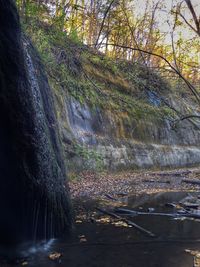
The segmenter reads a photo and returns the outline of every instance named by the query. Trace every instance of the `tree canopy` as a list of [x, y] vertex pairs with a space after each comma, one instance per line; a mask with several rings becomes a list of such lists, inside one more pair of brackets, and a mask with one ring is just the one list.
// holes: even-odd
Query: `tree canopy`
[[[187, 79], [197, 87], [199, 87], [200, 75], [199, 69], [200, 43], [200, 25], [199, 12], [200, 4], [195, 0], [187, 0], [183, 1], [173, 0], [169, 1], [151, 0], [140, 1], [134, 0], [99, 0], [40, 0], [36, 1], [30, 0], [18, 0], [17, 2], [20, 13], [23, 20], [28, 21], [30, 17], [41, 20], [45, 23], [56, 27], [58, 31], [65, 32], [70, 38], [96, 48], [107, 55], [112, 58], [126, 59], [132, 62], [138, 62], [159, 71], [161, 75], [174, 80], [171, 70], [163, 57]], [[143, 54], [142, 50], [148, 52]], [[175, 79], [176, 84], [178, 79]]]

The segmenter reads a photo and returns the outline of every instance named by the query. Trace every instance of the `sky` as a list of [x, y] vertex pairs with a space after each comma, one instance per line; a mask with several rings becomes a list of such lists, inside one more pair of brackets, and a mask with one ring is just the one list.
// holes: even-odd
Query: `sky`
[[[172, 8], [174, 6], [179, 3], [183, 2], [185, 1], [175, 0], [164, 0], [160, 1], [162, 5], [161, 10], [157, 11], [156, 16], [156, 18], [158, 22], [158, 26], [161, 31], [167, 33], [166, 38], [166, 42], [170, 43], [171, 41], [170, 33], [173, 27], [173, 20], [171, 15], [169, 15]], [[179, 32], [181, 32], [183, 38], [187, 39], [195, 37], [195, 33], [191, 32], [191, 31], [188, 26], [184, 27], [178, 27], [176, 31], [177, 37]], [[147, 1], [139, 0], [134, 0], [136, 11], [139, 15], [144, 13], [145, 6], [145, 2]], [[200, 16], [200, 0], [191, 0], [192, 3], [195, 8], [196, 13]], [[183, 15], [188, 19], [189, 19], [193, 18], [192, 17], [187, 7], [186, 9], [182, 11]], [[151, 5], [153, 5], [154, 0], [150, 0]], [[185, 6], [185, 5], [186, 4], [182, 5]]]

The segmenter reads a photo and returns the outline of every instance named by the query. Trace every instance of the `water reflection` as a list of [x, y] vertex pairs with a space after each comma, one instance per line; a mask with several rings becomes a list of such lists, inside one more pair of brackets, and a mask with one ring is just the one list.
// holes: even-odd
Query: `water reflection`
[[[111, 223], [103, 223], [99, 221], [84, 220], [76, 225], [76, 231], [69, 237], [59, 240], [51, 240], [46, 243], [42, 243], [27, 249], [21, 248], [22, 253], [26, 258], [27, 266], [34, 267], [90, 267], [169, 267], [188, 267], [193, 266], [193, 256], [185, 251], [187, 249], [200, 250], [200, 242], [196, 242], [200, 237], [200, 222], [195, 220], [176, 220], [168, 217], [143, 215], [130, 218], [136, 223], [156, 233], [157, 238], [150, 238], [137, 231], [136, 229], [127, 227], [117, 227]], [[187, 196], [187, 192], [168, 192], [160, 194], [144, 195], [137, 197], [132, 196], [127, 199], [127, 208], [137, 210], [147, 211], [149, 207], [153, 208], [157, 211], [162, 212], [173, 212], [173, 208], [166, 207], [165, 203], [172, 202], [176, 203]], [[51, 260], [49, 256], [52, 253], [59, 253], [59, 260]], [[17, 265], [3, 262], [0, 267], [21, 266], [23, 262]], [[94, 213], [94, 207], [99, 204], [94, 201], [92, 209]]]
[[[149, 228], [159, 236], [163, 238], [195, 239], [200, 239], [200, 223], [198, 220], [194, 220], [190, 218], [181, 218], [175, 219], [170, 217], [156, 216], [141, 216], [134, 217], [134, 221], [143, 226]], [[150, 208], [154, 208], [155, 212], [163, 212], [170, 213], [174, 212], [173, 208], [166, 207], [166, 203], [178, 203], [187, 196], [188, 196], [188, 192], [164, 192], [166, 193], [150, 194], [151, 195], [145, 194], [138, 198], [133, 196], [128, 199], [128, 207], [132, 208], [136, 210], [141, 210], [146, 211]], [[189, 193], [194, 196], [198, 196], [198, 192], [194, 193]]]

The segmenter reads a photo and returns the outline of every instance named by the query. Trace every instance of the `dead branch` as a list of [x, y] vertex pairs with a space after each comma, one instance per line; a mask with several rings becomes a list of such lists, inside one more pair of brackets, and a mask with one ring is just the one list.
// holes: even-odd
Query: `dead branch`
[[196, 179], [182, 179], [182, 182], [196, 185], [200, 185], [200, 180]]
[[112, 217], [124, 222], [140, 231], [141, 232], [149, 236], [150, 237], [155, 237], [155, 234], [147, 230], [133, 222], [127, 219], [123, 218], [120, 216], [112, 212], [110, 212], [106, 210], [99, 208], [95, 208], [99, 211], [104, 214], [106, 214]]
[[122, 208], [115, 208], [116, 212], [122, 212], [119, 214], [123, 214], [125, 216], [136, 216], [140, 215], [157, 216], [164, 216], [176, 218], [179, 217], [186, 217], [191, 218], [200, 219], [200, 214], [194, 213], [188, 211], [188, 212], [184, 210], [184, 213], [168, 213], [152, 212], [140, 212], [128, 209]]

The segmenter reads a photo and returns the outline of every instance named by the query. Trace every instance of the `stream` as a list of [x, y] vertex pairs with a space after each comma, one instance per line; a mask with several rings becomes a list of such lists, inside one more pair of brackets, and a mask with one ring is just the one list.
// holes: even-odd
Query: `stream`
[[[9, 261], [2, 257], [0, 267], [18, 266], [43, 267], [55, 267], [59, 266], [64, 267], [68, 266], [73, 267], [84, 267], [88, 266], [109, 267], [127, 267], [131, 266], [138, 267], [193, 267], [194, 256], [186, 250], [200, 250], [200, 220], [188, 218], [174, 218], [162, 216], [150, 216], [143, 215], [130, 218], [137, 224], [154, 233], [156, 237], [152, 238], [145, 235], [134, 228], [124, 224], [96, 211], [95, 207], [105, 205], [99, 201], [87, 200], [82, 200], [84, 208], [78, 215], [76, 222], [76, 227], [71, 236], [58, 240], [52, 239], [47, 242], [31, 246], [26, 245], [18, 250], [22, 257], [13, 261]], [[127, 208], [145, 212], [149, 210], [158, 212], [173, 213], [174, 211], [173, 207], [167, 207], [165, 203], [177, 203], [186, 197], [187, 195], [198, 196], [198, 192], [162, 192], [164, 193], [147, 194], [143, 194], [138, 197], [134, 196], [120, 198], [120, 204], [123, 208]], [[49, 258], [52, 253], [58, 253], [59, 257], [53, 260]], [[108, 206], [117, 204], [110, 201], [110, 204], [105, 204]]]

